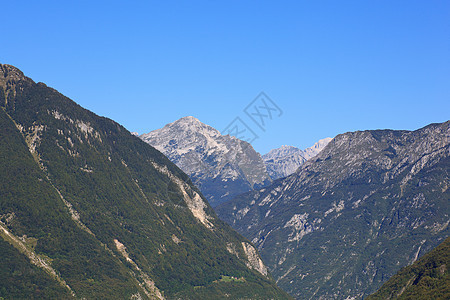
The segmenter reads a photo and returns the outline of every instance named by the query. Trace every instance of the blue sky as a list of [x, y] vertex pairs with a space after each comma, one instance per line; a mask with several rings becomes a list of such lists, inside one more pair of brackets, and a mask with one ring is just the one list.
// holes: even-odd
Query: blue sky
[[[132, 131], [145, 133], [190, 114], [221, 131], [238, 116], [259, 136], [253, 143], [256, 150], [263, 153], [284, 144], [306, 148], [319, 139], [348, 131], [371, 129], [417, 129], [430, 123], [450, 120], [450, 1], [120, 1], [27, 1], [4, 1], [2, 5], [0, 62], [15, 65], [36, 81], [44, 82], [97, 114], [114, 119]], [[242, 111], [263, 90], [284, 113], [266, 122], [264, 132]]]

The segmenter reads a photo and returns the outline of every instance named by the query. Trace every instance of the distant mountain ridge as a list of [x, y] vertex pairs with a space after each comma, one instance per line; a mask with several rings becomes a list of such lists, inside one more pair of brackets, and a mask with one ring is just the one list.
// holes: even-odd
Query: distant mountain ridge
[[292, 174], [307, 160], [317, 155], [332, 139], [330, 138], [326, 138], [320, 140], [311, 147], [304, 150], [291, 146], [284, 145], [279, 148], [271, 150], [266, 154], [262, 156], [267, 169], [268, 173], [272, 180], [275, 180], [281, 178], [286, 177]]
[[374, 292], [403, 266], [409, 265], [449, 236], [450, 210], [450, 121], [439, 124], [432, 124], [414, 131], [390, 130], [375, 130], [351, 132], [338, 135], [316, 156], [302, 164], [297, 172], [262, 189], [244, 194], [215, 208], [218, 215], [254, 243], [280, 286], [299, 299], [360, 299]]
[[211, 205], [215, 206], [228, 200], [239, 194], [267, 185], [271, 182], [260, 154], [256, 152], [250, 144], [235, 137], [227, 135], [221, 135], [219, 131], [210, 126], [203, 123], [194, 117], [188, 116], [180, 119], [161, 128], [140, 136], [140, 138], [163, 153], [173, 162], [191, 177], [192, 181], [199, 187]]

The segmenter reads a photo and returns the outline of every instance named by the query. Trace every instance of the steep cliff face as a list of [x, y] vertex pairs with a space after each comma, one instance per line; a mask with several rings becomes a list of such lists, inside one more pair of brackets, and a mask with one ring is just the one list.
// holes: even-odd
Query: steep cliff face
[[218, 215], [256, 244], [263, 258], [279, 285], [300, 299], [319, 298], [359, 298], [372, 293], [401, 267], [411, 263], [435, 246], [449, 235], [449, 220], [450, 128], [450, 122], [432, 124], [416, 131], [404, 131], [382, 130], [345, 133], [337, 136], [315, 157], [304, 163], [296, 173], [263, 189], [242, 195], [216, 208]]
[[[259, 264], [256, 250], [249, 252], [250, 243], [217, 218], [213, 210], [187, 176], [161, 153], [131, 134], [124, 128], [111, 120], [97, 116], [42, 83], [35, 83], [11, 65], [0, 65], [0, 254], [0, 298], [56, 298], [63, 299], [73, 297], [91, 299], [169, 299], [173, 298], [196, 299], [199, 293], [205, 298], [219, 298], [225, 295], [253, 298], [287, 298], [288, 296], [278, 288]], [[224, 275], [244, 279], [238, 286], [220, 280]]]
[[271, 180], [266, 171], [264, 163], [260, 155], [246, 142], [229, 135], [221, 135], [219, 131], [201, 122], [196, 118], [189, 116], [180, 119], [161, 128], [140, 136], [142, 140], [153, 146], [164, 154], [187, 174], [200, 189], [211, 205], [215, 206], [237, 195], [269, 184]]

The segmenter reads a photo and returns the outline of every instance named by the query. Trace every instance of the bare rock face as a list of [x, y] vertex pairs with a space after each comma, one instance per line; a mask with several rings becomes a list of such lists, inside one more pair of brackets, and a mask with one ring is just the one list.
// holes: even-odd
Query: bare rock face
[[266, 276], [268, 275], [268, 271], [267, 268], [259, 256], [256, 249], [255, 250], [254, 246], [249, 243], [245, 242], [242, 242], [242, 246], [247, 257], [247, 261], [248, 261], [247, 265], [248, 267], [256, 270], [263, 275]]
[[359, 299], [375, 291], [402, 267], [410, 264], [449, 236], [450, 208], [450, 121], [439, 124], [432, 124], [414, 131], [379, 130], [350, 132], [336, 136], [319, 154], [303, 163], [295, 173], [265, 188], [242, 195], [216, 208], [218, 215], [254, 243], [260, 252], [264, 261], [280, 286], [299, 299]]
[[232, 198], [237, 195], [266, 185], [271, 182], [260, 154], [255, 151], [249, 143], [228, 135], [221, 135], [219, 131], [201, 122], [196, 118], [189, 116], [180, 119], [161, 128], [140, 136], [140, 138], [160, 151], [185, 172], [200, 189], [211, 205], [215, 206]]

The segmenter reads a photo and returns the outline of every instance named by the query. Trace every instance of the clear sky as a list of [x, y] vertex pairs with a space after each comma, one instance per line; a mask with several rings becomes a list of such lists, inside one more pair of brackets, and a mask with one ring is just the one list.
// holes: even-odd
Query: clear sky
[[[413, 130], [434, 122], [450, 120], [450, 1], [224, 1], [1, 1], [0, 62], [15, 65], [36, 81], [44, 82], [97, 114], [114, 119], [131, 131], [146, 133], [184, 116], [192, 115], [221, 131], [238, 116], [258, 137], [252, 144], [261, 154], [284, 144], [305, 148], [322, 138], [349, 131], [386, 128]], [[283, 112], [266, 121], [263, 131], [245, 114], [244, 110], [263, 90]]]

